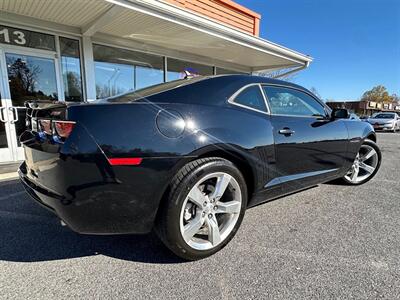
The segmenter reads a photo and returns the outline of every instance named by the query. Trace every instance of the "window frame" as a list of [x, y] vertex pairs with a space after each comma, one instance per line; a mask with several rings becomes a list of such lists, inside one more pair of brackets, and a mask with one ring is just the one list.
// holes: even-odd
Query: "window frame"
[[63, 97], [63, 101], [66, 101], [65, 94], [66, 90], [64, 86], [63, 72], [62, 59], [63, 56], [61, 52], [61, 38], [73, 40], [78, 42], [79, 54], [79, 58], [78, 56], [79, 62], [80, 73], [81, 87], [81, 101], [74, 103], [87, 103], [86, 90], [85, 74], [85, 70], [83, 64], [83, 59], [84, 61], [83, 54], [82, 42], [81, 38], [74, 36], [63, 35], [56, 35], [56, 47], [57, 51], [59, 68], [60, 72], [60, 80]]
[[326, 119], [327, 117], [328, 119], [332, 111], [326, 104], [310, 92], [307, 91], [300, 88], [293, 87], [279, 84], [260, 84], [262, 90], [270, 112], [270, 115], [275, 116], [285, 116], [289, 117], [308, 118], [313, 118], [317, 119], [321, 118], [319, 116], [305, 115], [296, 115], [282, 114], [278, 114], [272, 113], [272, 111], [270, 108], [270, 102], [266, 93], [265, 92], [263, 87], [277, 87], [291, 90], [301, 92], [309, 96], [317, 102], [324, 110]]
[[[270, 111], [269, 104], [268, 104], [266, 96], [260, 83], [252, 83], [245, 85], [239, 89], [230, 97], [229, 98], [227, 102], [230, 104], [243, 108], [257, 112], [268, 115], [270, 115]], [[242, 92], [248, 88], [252, 87], [253, 86], [258, 86], [258, 87], [263, 98], [266, 110], [264, 111], [255, 108], [239, 103], [235, 102], [236, 97], [240, 95]]]

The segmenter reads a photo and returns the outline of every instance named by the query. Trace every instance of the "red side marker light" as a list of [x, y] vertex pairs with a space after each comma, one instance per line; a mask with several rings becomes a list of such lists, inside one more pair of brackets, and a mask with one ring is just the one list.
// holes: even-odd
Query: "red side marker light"
[[108, 160], [110, 164], [111, 165], [115, 166], [122, 165], [140, 165], [142, 161], [142, 158], [109, 158]]

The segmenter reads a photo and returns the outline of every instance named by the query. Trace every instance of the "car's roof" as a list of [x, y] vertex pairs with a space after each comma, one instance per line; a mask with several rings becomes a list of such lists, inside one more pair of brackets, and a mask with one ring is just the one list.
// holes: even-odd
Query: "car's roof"
[[296, 84], [287, 81], [261, 76], [252, 75], [240, 74], [223, 74], [225, 75], [220, 75], [208, 76], [208, 78], [216, 78], [223, 77], [226, 79], [236, 80], [240, 80], [244, 82], [253, 83], [251, 82], [258, 83], [273, 84], [286, 86], [293, 87], [300, 89], [305, 89], [305, 88]]
[[272, 84], [295, 88], [307, 91], [306, 89], [298, 85], [288, 82], [280, 80], [258, 76], [241, 74], [225, 74], [223, 75], [203, 76], [195, 77], [191, 79], [182, 79], [164, 83], [116, 96], [103, 100], [107, 102], [127, 102], [140, 101], [144, 99], [154, 102], [173, 102], [184, 103], [211, 104], [215, 105], [219, 103], [222, 104], [239, 89], [246, 85], [254, 83]]
[[301, 86], [287, 81], [272, 78], [261, 76], [242, 74], [225, 74], [221, 75], [217, 75], [207, 76], [203, 77], [212, 80], [221, 80], [226, 81], [237, 82], [244, 85], [254, 83], [268, 84], [286, 86], [308, 91], [308, 90]]

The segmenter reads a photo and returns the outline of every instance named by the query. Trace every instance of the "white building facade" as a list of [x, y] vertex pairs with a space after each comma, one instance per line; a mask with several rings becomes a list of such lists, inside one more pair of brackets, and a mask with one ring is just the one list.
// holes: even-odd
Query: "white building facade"
[[6, 163], [23, 159], [23, 152], [17, 137], [25, 130], [24, 104], [25, 100], [38, 99], [65, 101], [90, 101], [164, 82], [181, 78], [182, 72], [186, 70], [203, 75], [234, 73], [250, 73], [261, 70], [291, 68], [297, 71], [308, 66], [312, 59], [307, 56], [265, 40], [258, 37], [259, 15], [228, 0], [170, 0], [166, 1], [142, 0], [0, 0], [0, 163]]

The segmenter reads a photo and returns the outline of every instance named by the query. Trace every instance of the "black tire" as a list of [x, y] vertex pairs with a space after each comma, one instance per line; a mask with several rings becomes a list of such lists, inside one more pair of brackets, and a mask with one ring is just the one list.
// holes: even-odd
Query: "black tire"
[[368, 139], [364, 141], [362, 145], [367, 145], [372, 147], [376, 151], [378, 158], [378, 162], [376, 167], [373, 173], [367, 178], [366, 179], [356, 183], [350, 181], [346, 178], [345, 177], [341, 178], [341, 181], [346, 184], [349, 185], [360, 185], [365, 183], [372, 179], [377, 173], [380, 167], [382, 159], [382, 155], [380, 149], [376, 143], [373, 141]]
[[[175, 175], [171, 183], [170, 191], [167, 197], [162, 204], [155, 225], [155, 231], [166, 246], [174, 253], [178, 256], [186, 260], [198, 260], [209, 256], [217, 252], [229, 243], [236, 233], [243, 219], [247, 205], [247, 187], [243, 176], [233, 163], [225, 159], [217, 157], [198, 159], [187, 164]], [[227, 173], [233, 177], [239, 185], [242, 199], [239, 217], [233, 229], [227, 237], [219, 244], [208, 250], [197, 250], [188, 245], [182, 236], [180, 228], [180, 213], [185, 200], [189, 192], [196, 183], [207, 175], [215, 172], [222, 172]]]

